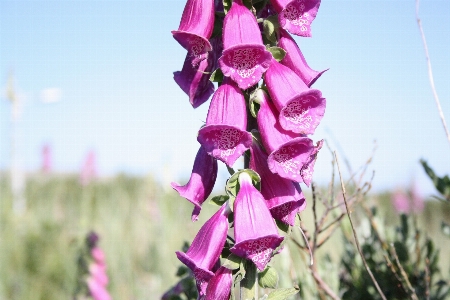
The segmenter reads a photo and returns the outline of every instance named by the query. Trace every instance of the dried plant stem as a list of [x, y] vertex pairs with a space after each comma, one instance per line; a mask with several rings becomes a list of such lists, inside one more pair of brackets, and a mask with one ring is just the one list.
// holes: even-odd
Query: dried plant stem
[[316, 283], [320, 288], [323, 291], [331, 298], [334, 300], [341, 300], [335, 293], [322, 279], [317, 270], [316, 265], [316, 264], [312, 265], [310, 267], [311, 272]]
[[378, 283], [372, 273], [365, 259], [360, 246], [353, 223], [348, 205], [346, 198], [345, 186], [344, 185], [340, 169], [340, 167], [336, 152], [334, 152], [335, 159], [336, 161], [341, 183], [342, 193], [347, 213], [350, 223], [352, 229], [353, 235], [357, 249], [361, 257], [363, 263], [376, 288], [379, 294], [383, 300], [387, 300]]
[[413, 287], [412, 286], [406, 273], [400, 262], [394, 246], [392, 243], [390, 248], [392, 255], [393, 255], [398, 268], [399, 268], [401, 274], [408, 288], [411, 299], [416, 300], [418, 300], [418, 297]]
[[416, 0], [416, 17], [421, 36], [424, 46], [425, 54], [427, 62], [429, 80], [433, 94], [443, 126], [450, 146], [450, 134], [446, 124], [445, 118], [442, 110], [438, 96], [436, 90], [434, 82], [432, 69], [428, 51], [427, 43], [425, 37], [425, 36], [419, 16], [419, 0]]

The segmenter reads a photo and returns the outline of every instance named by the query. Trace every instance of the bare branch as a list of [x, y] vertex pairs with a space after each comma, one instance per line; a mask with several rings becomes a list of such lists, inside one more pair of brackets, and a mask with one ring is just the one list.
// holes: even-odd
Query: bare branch
[[437, 93], [434, 82], [433, 75], [430, 58], [429, 57], [428, 49], [427, 44], [419, 15], [419, 0], [416, 0], [416, 17], [421, 36], [424, 46], [425, 54], [427, 62], [429, 80], [433, 94], [443, 126], [450, 146], [450, 134], [446, 124], [445, 118], [443, 113]]
[[360, 246], [353, 223], [348, 205], [346, 198], [345, 186], [344, 185], [340, 169], [340, 167], [336, 152], [334, 152], [340, 178], [342, 193], [344, 200], [345, 205], [350, 223], [352, 229], [353, 235], [357, 249], [361, 257], [363, 263], [376, 288], [378, 292], [383, 300], [387, 300], [378, 283], [372, 273], [365, 259]]
[[396, 264], [400, 271], [400, 273], [408, 288], [410, 297], [414, 300], [418, 300], [418, 297], [413, 287], [412, 286], [406, 273], [400, 262], [394, 246], [392, 243], [390, 248], [391, 252], [391, 253], [394, 257]]

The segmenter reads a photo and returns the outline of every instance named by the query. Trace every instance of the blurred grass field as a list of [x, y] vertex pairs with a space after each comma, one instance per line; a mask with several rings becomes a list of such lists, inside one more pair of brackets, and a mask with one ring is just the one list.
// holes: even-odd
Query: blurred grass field
[[[172, 190], [161, 186], [151, 177], [134, 177], [123, 175], [95, 181], [86, 186], [80, 186], [77, 175], [35, 175], [28, 178], [26, 190], [27, 210], [24, 215], [16, 215], [12, 210], [12, 199], [8, 177], [4, 173], [0, 179], [0, 300], [35, 300], [71, 299], [75, 288], [77, 268], [76, 260], [78, 249], [83, 245], [86, 234], [93, 229], [100, 237], [99, 245], [105, 252], [110, 282], [108, 287], [113, 299], [158, 299], [162, 293], [176, 282], [175, 272], [180, 263], [173, 252], [180, 250], [184, 241], [191, 241], [203, 223], [212, 215], [217, 207], [205, 203], [199, 221], [193, 224], [190, 220], [192, 205]], [[450, 263], [449, 256], [450, 240], [440, 232], [441, 221], [450, 222], [450, 205], [433, 201], [427, 201], [425, 208], [418, 220], [419, 227], [435, 241], [437, 247], [441, 249], [441, 268], [444, 274], [448, 274]], [[273, 259], [273, 263], [287, 272], [290, 276], [281, 275], [280, 285], [292, 286], [292, 276], [313, 283], [306, 267], [308, 256], [289, 245], [289, 250]], [[339, 255], [342, 236], [339, 229], [319, 254], [328, 259], [317, 262], [325, 278], [333, 288], [338, 285]], [[367, 202], [379, 206], [379, 215], [387, 226], [396, 225], [398, 217], [392, 207], [389, 193], [370, 196]], [[311, 204], [301, 215], [305, 222], [311, 222]]]

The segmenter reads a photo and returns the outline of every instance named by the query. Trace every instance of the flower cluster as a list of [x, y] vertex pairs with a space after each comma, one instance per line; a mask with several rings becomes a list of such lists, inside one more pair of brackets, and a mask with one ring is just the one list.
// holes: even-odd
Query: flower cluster
[[[326, 101], [321, 92], [310, 87], [326, 70], [316, 71], [309, 67], [292, 34], [305, 37], [311, 36], [311, 24], [316, 16], [321, 0], [273, 0], [269, 1], [225, 0], [187, 0], [178, 30], [172, 32], [174, 38], [188, 51], [182, 70], [174, 73], [174, 80], [187, 95], [192, 106], [196, 108], [206, 102], [212, 96], [205, 125], [199, 130], [197, 140], [200, 145], [188, 183], [183, 186], [172, 182], [172, 187], [183, 197], [194, 204], [192, 220], [197, 221], [202, 205], [212, 192], [216, 181], [219, 160], [227, 165], [232, 175], [226, 186], [227, 194], [215, 201], [222, 206], [201, 228], [186, 253], [177, 251], [177, 258], [190, 269], [196, 281], [199, 299], [228, 299], [231, 292], [233, 273], [235, 269], [221, 260], [230, 254], [253, 262], [260, 272], [265, 269], [271, 258], [280, 248], [283, 238], [279, 233], [275, 220], [293, 227], [296, 215], [307, 206], [299, 183], [310, 185], [317, 155], [322, 146], [322, 141], [315, 143], [308, 137], [313, 134], [325, 113]], [[234, 173], [233, 166], [244, 155], [244, 169]], [[232, 221], [233, 234], [227, 235]], [[212, 81], [218, 82], [217, 90]]]
[[112, 299], [108, 292], [107, 287], [109, 280], [106, 271], [106, 266], [105, 255], [102, 249], [98, 247], [99, 236], [94, 232], [90, 232], [86, 238], [86, 244], [83, 248], [78, 258], [78, 281], [75, 293], [75, 295], [81, 293], [85, 294], [95, 300], [110, 300]]

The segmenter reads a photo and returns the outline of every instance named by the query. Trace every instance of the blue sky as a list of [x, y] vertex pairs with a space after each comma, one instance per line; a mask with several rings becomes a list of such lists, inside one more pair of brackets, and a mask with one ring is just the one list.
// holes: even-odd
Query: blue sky
[[[78, 171], [87, 152], [93, 148], [97, 154], [100, 173], [107, 176], [121, 171], [136, 174], [152, 173], [164, 182], [185, 178], [189, 175], [198, 146], [196, 134], [206, 117], [209, 102], [194, 111], [186, 96], [174, 82], [172, 73], [181, 69], [186, 53], [172, 37], [170, 31], [178, 28], [185, 1], [38, 1], [2, 0], [0, 4], [0, 87], [5, 85], [9, 69], [14, 71], [17, 86], [24, 102], [22, 121], [20, 125], [20, 151], [25, 169], [30, 172], [39, 169], [41, 147], [46, 143], [52, 144], [54, 169], [61, 172]], [[376, 139], [377, 149], [370, 169], [375, 171], [374, 190], [382, 190], [408, 184], [415, 178], [424, 194], [433, 191], [418, 162], [425, 158], [441, 176], [450, 173], [450, 149], [440, 122], [428, 79], [424, 51], [415, 17], [415, 1], [392, 0], [388, 1], [329, 1], [323, 1], [313, 27], [313, 38], [296, 38], [310, 66], [317, 70], [331, 68], [314, 85], [327, 99], [327, 112], [313, 139], [326, 139], [356, 170], [370, 155]], [[448, 77], [450, 66], [450, 1], [421, 0], [420, 13], [427, 40], [437, 89], [445, 115], [450, 123], [450, 88]], [[2, 93], [0, 101], [0, 169], [8, 169], [10, 157], [10, 104]], [[324, 184], [330, 177], [330, 155], [326, 149], [320, 153], [314, 179]], [[41, 102], [41, 93], [48, 89], [61, 92], [60, 101], [55, 103]], [[222, 187], [225, 171], [222, 167], [217, 187]]]

